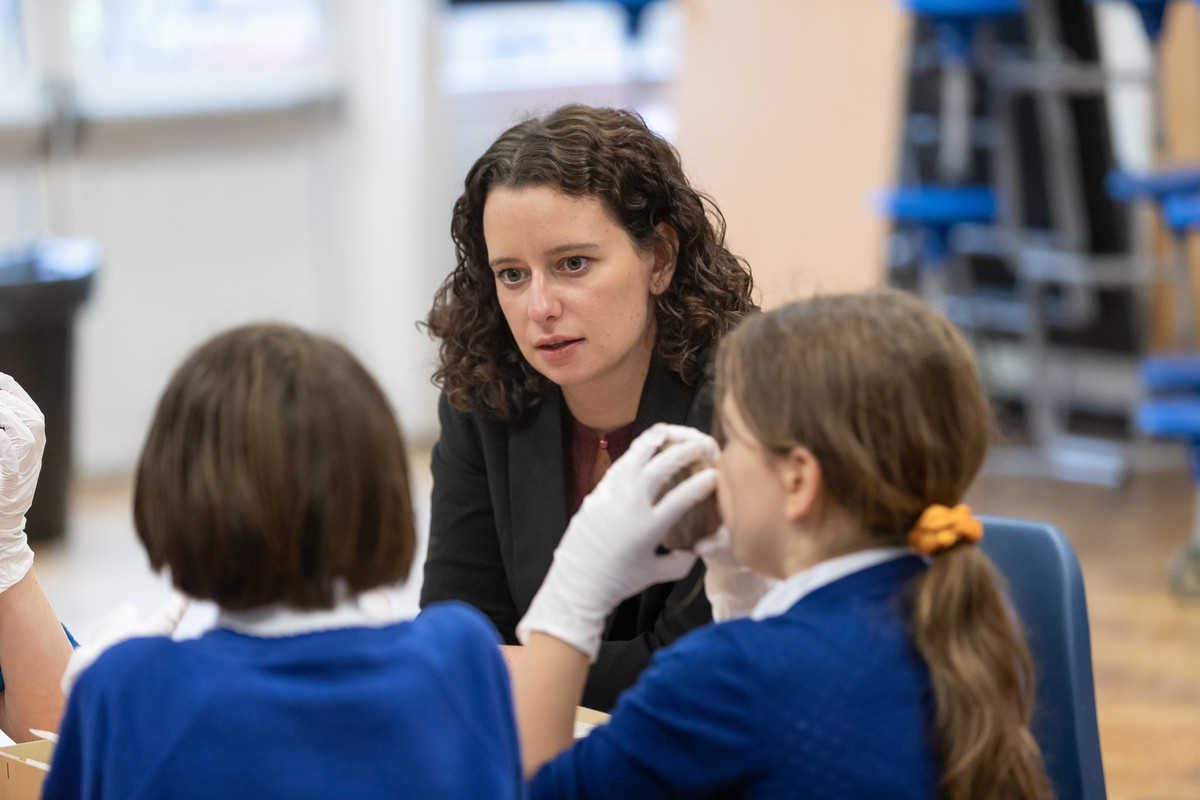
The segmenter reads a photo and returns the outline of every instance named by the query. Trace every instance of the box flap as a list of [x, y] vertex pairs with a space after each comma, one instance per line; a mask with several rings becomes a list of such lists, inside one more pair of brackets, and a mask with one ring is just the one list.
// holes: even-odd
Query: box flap
[[54, 743], [45, 739], [0, 747], [0, 797], [10, 800], [37, 800], [54, 751]]

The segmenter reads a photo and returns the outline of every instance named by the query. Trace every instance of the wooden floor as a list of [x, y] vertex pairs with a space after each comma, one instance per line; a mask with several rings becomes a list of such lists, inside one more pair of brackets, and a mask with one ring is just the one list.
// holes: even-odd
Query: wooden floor
[[1194, 494], [1189, 476], [1181, 469], [1136, 472], [1123, 487], [1109, 488], [1053, 481], [1045, 478], [983, 475], [967, 498], [978, 512], [1054, 522], [1072, 542], [1080, 561], [1087, 589], [1101, 742], [1109, 797], [1113, 800], [1189, 800], [1200, 797], [1200, 603], [1180, 603], [1167, 590], [1166, 565], [1171, 555], [1191, 533]]
[[[1087, 585], [1101, 739], [1109, 797], [1115, 800], [1200, 800], [1200, 603], [1185, 605], [1176, 601], [1166, 589], [1166, 563], [1173, 552], [1187, 537], [1192, 526], [1193, 493], [1181, 450], [1171, 469], [1137, 472], [1119, 489], [1052, 481], [1038, 476], [1011, 477], [985, 472], [967, 498], [978, 512], [1054, 522], [1076, 547]], [[78, 483], [75, 488], [68, 541], [38, 548], [38, 572], [62, 619], [87, 638], [101, 614], [119, 603], [133, 601], [146, 614], [168, 593], [163, 578], [152, 576], [132, 531], [128, 479]], [[419, 532], [427, 525], [428, 454], [419, 451], [412, 460]], [[409, 585], [405, 600], [415, 608], [415, 586]], [[195, 627], [207, 624], [202, 614]]]

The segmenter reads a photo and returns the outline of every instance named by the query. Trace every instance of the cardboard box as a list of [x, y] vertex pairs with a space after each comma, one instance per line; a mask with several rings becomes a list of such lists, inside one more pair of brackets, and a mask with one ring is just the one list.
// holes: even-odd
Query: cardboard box
[[40, 797], [42, 784], [48, 771], [54, 748], [54, 742], [43, 739], [29, 742], [0, 747], [0, 800], [36, 800]]
[[584, 737], [594, 728], [598, 725], [606, 724], [611, 716], [608, 714], [584, 707], [577, 706], [575, 715], [574, 738], [579, 739]]

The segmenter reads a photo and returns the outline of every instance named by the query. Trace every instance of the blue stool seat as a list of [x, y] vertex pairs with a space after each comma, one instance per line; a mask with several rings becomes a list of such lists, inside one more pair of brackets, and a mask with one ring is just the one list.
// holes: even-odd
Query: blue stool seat
[[1150, 391], [1200, 391], [1200, 354], [1190, 354], [1184, 355], [1159, 355], [1149, 356], [1141, 360], [1141, 383]]
[[925, 230], [924, 245], [926, 258], [934, 262], [942, 261], [947, 250], [950, 229], [959, 223], [991, 221], [997, 212], [997, 201], [994, 191], [988, 186], [960, 186], [916, 185], [893, 190], [884, 197], [884, 213], [895, 221], [919, 226]]
[[1023, 0], [905, 0], [906, 7], [913, 13], [931, 17], [977, 18], [1006, 15], [1020, 12], [1023, 7]]
[[985, 222], [991, 220], [997, 212], [997, 203], [994, 191], [988, 186], [971, 186], [949, 187], [930, 185], [919, 185], [894, 189], [887, 197], [885, 202], [887, 214], [897, 221], [926, 225], [932, 227], [947, 227], [963, 222]]
[[1023, 0], [905, 0], [906, 8], [914, 14], [932, 19], [938, 24], [938, 39], [945, 57], [954, 62], [964, 62], [969, 59], [972, 37], [976, 22], [987, 18], [1017, 14], [1023, 9]]
[[1153, 356], [1143, 359], [1140, 368], [1143, 385], [1150, 391], [1200, 391], [1200, 354], [1187, 354], [1185, 355], [1165, 355]]
[[1117, 168], [1110, 171], [1105, 178], [1105, 189], [1110, 197], [1120, 202], [1127, 202], [1139, 199], [1149, 199], [1159, 201], [1177, 195], [1200, 193], [1200, 167], [1195, 168], [1175, 169], [1138, 174]]
[[1147, 433], [1158, 436], [1184, 438], [1191, 440], [1200, 439], [1200, 397], [1178, 397], [1157, 399], [1146, 401], [1139, 405], [1136, 417], [1139, 427]]
[[1165, 199], [1163, 203], [1163, 214], [1167, 224], [1174, 230], [1186, 230], [1200, 227], [1200, 193], [1178, 196], [1172, 196]]
[[[1141, 19], [1145, 32], [1152, 43], [1156, 42], [1161, 35], [1166, 8], [1169, 0], [1125, 0], [1134, 6]], [[1094, 3], [1101, 0], [1087, 0]]]

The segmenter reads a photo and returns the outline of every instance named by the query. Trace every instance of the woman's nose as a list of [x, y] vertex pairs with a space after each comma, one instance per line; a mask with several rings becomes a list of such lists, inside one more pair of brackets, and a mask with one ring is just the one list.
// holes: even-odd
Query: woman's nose
[[559, 316], [561, 311], [554, 285], [546, 276], [535, 272], [531, 278], [528, 299], [528, 313], [531, 320], [541, 323], [551, 320]]

